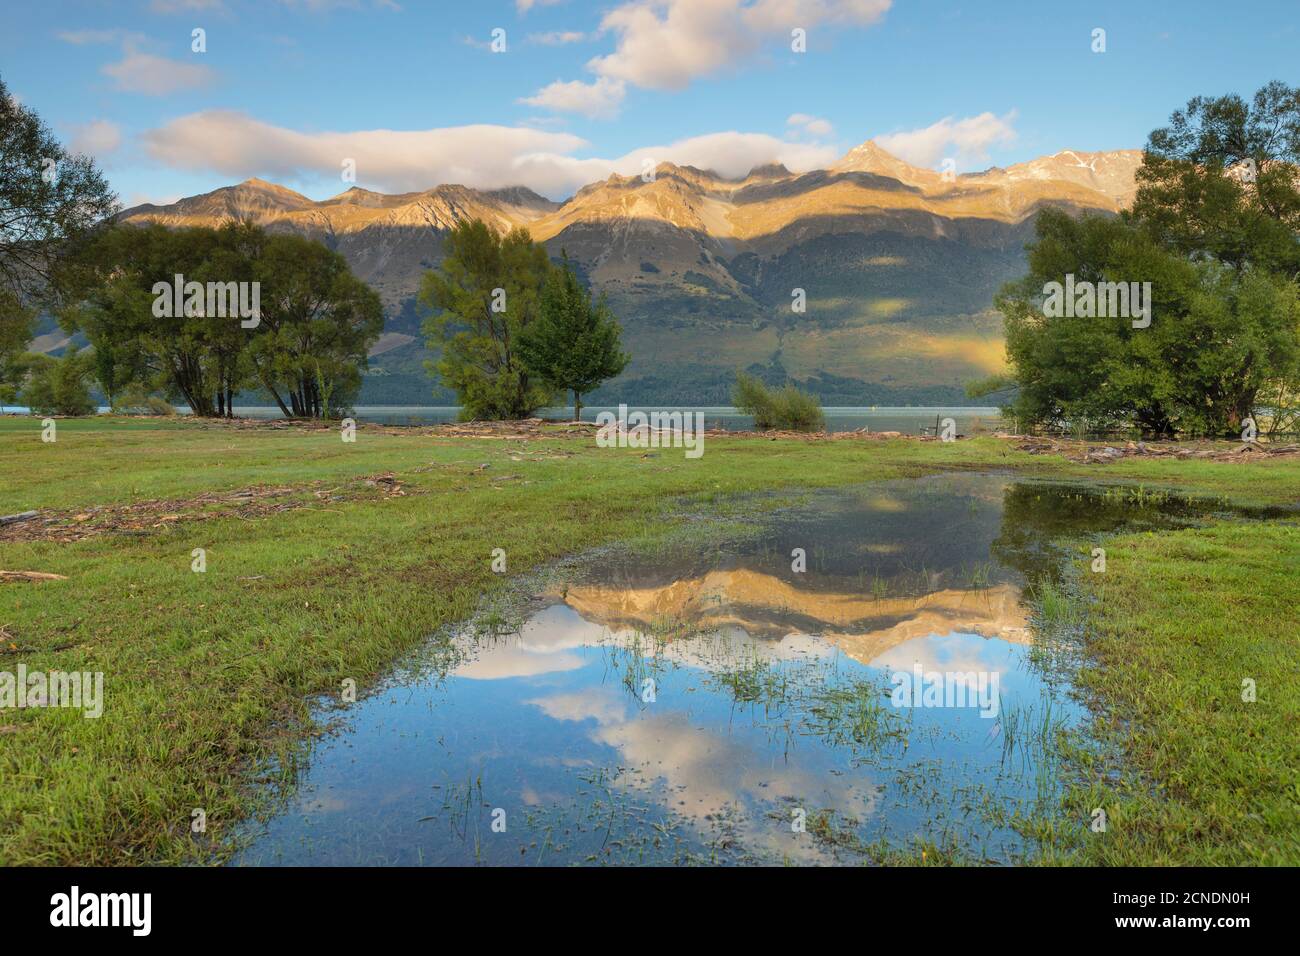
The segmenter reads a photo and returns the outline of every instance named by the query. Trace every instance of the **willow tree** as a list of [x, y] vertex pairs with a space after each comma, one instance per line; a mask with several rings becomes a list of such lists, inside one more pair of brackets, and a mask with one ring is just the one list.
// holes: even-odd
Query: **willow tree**
[[351, 273], [344, 257], [317, 242], [293, 235], [264, 236], [256, 253], [253, 274], [261, 283], [261, 321], [249, 344], [249, 354], [258, 381], [288, 417], [326, 418], [351, 405], [359, 393], [368, 352], [383, 330], [383, 310], [378, 294]]
[[[102, 361], [97, 377], [111, 376], [119, 389], [137, 380], [184, 400], [196, 416], [231, 416], [237, 393], [262, 387], [288, 417], [326, 417], [356, 399], [369, 348], [382, 332], [383, 314], [378, 294], [352, 275], [342, 257], [319, 243], [292, 235], [270, 235], [251, 223], [229, 223], [218, 229], [122, 225], [103, 233], [82, 265], [83, 304], [68, 316], [69, 326], [84, 330]], [[204, 289], [203, 303], [185, 301], [182, 308], [159, 308], [158, 284], [170, 285], [177, 274]], [[257, 316], [233, 314], [231, 296], [237, 296], [240, 310], [256, 299]]]
[[249, 336], [238, 320], [184, 307], [159, 310], [156, 284], [171, 283], [178, 273], [185, 282], [248, 281], [250, 269], [236, 248], [239, 227], [170, 229], [158, 225], [113, 227], [99, 235], [79, 264], [80, 303], [63, 314], [65, 329], [84, 332], [98, 355], [96, 377], [104, 388], [122, 389], [135, 379], [185, 402], [197, 417], [231, 416], [233, 396], [251, 382], [251, 369], [244, 353]]

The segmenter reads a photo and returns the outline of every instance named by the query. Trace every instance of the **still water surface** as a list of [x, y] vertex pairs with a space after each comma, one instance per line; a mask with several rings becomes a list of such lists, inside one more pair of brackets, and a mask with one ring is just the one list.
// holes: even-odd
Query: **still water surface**
[[[952, 417], [961, 434], [979, 430], [992, 431], [1000, 427], [1000, 414], [996, 407], [900, 407], [874, 406], [870, 407], [828, 407], [824, 409], [827, 429], [832, 432], [867, 429], [873, 432], [894, 431], [914, 435], [925, 429], [934, 431], [937, 419]], [[449, 423], [459, 420], [460, 408], [455, 406], [357, 406], [352, 413], [357, 420], [393, 426], [413, 426]], [[753, 427], [753, 416], [742, 415], [730, 406], [630, 406], [628, 410], [676, 410], [703, 413], [706, 427], [731, 430], [747, 430]], [[283, 418], [283, 412], [275, 406], [237, 406], [234, 413], [239, 417], [269, 420]], [[539, 410], [538, 416], [559, 420], [571, 420], [572, 408], [555, 407]], [[617, 407], [593, 406], [582, 410], [582, 420], [591, 421], [602, 411], [618, 412]], [[29, 409], [19, 406], [0, 406], [0, 414], [29, 414]], [[177, 410], [188, 415], [189, 409], [182, 406]], [[98, 411], [105, 414], [111, 410], [102, 406]]]
[[[999, 426], [999, 409], [988, 407], [829, 407], [825, 409], [827, 429], [834, 432], [867, 428], [872, 431], [899, 431], [905, 434], [919, 434], [922, 428], [934, 429], [936, 418], [952, 417], [960, 431], [964, 432], [977, 425], [991, 431]], [[390, 425], [420, 425], [453, 422], [458, 420], [460, 409], [456, 407], [410, 406], [360, 406], [355, 409], [356, 419]], [[753, 425], [752, 416], [743, 415], [728, 406], [674, 406], [671, 410], [702, 412], [707, 427], [734, 430], [750, 429]], [[247, 417], [277, 418], [283, 416], [278, 408], [236, 408], [236, 414]], [[572, 408], [556, 407], [540, 410], [538, 416], [562, 420], [571, 420]], [[593, 406], [582, 410], [582, 420], [593, 421], [602, 410], [617, 413], [617, 407]], [[669, 406], [629, 406], [630, 410], [665, 410]]]
[[[1061, 782], [1046, 737], [1083, 720], [1083, 711], [1036, 653], [1023, 589], [1061, 567], [1060, 536], [1177, 522], [1201, 509], [1170, 501], [1128, 498], [1087, 488], [971, 474], [810, 494], [800, 505], [779, 512], [756, 533], [722, 545], [678, 544], [648, 555], [614, 549], [568, 566], [531, 590], [519, 627], [463, 626], [361, 703], [321, 712], [338, 730], [318, 743], [284, 811], [251, 829], [237, 864], [857, 863], [876, 859], [872, 847], [909, 848], [921, 839], [979, 861], [1013, 862], [1031, 851], [1009, 818], [1055, 806]], [[997, 676], [997, 713], [985, 716], [979, 706], [894, 706], [895, 674], [916, 672]], [[796, 547], [806, 553], [806, 571], [791, 569]]]

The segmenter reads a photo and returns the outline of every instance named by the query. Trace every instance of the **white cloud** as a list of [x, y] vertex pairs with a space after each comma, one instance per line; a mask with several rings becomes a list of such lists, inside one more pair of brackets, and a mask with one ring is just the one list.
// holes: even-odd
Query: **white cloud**
[[831, 135], [833, 131], [833, 125], [827, 120], [801, 113], [795, 113], [787, 118], [787, 125], [796, 136], [800, 133], [815, 137], [823, 137]]
[[884, 149], [903, 160], [917, 166], [934, 167], [945, 157], [954, 158], [960, 170], [988, 162], [990, 148], [1011, 143], [1017, 136], [1013, 126], [1017, 114], [1014, 110], [1001, 117], [989, 112], [957, 120], [952, 117], [946, 117], [925, 128], [876, 136], [875, 141]]
[[[314, 13], [323, 12], [338, 9], [361, 9], [368, 5], [360, 0], [277, 0], [281, 5], [296, 8], [302, 7]], [[401, 11], [401, 6], [393, 0], [371, 0], [369, 6], [397, 11]]]
[[535, 6], [550, 6], [564, 1], [562, 0], [515, 0], [516, 9], [519, 14], [525, 14]]
[[[143, 135], [148, 154], [167, 165], [183, 169], [205, 169], [241, 179], [254, 175], [287, 178], [337, 176], [344, 159], [354, 159], [360, 180], [393, 191], [421, 190], [445, 182], [487, 188], [524, 183], [553, 192], [567, 180], [546, 157], [563, 157], [586, 144], [573, 134], [518, 127], [479, 125], [412, 131], [382, 130], [304, 133], [265, 123], [236, 111], [205, 111], [181, 117]], [[530, 164], [534, 175], [528, 179], [516, 172], [520, 163]]]
[[893, 0], [756, 0], [750, 4], [742, 0], [632, 0], [604, 15], [600, 30], [618, 35], [615, 53], [593, 59], [587, 66], [598, 74], [652, 89], [682, 89], [697, 77], [709, 75], [753, 55], [764, 41], [778, 38], [788, 42], [794, 27], [811, 31], [820, 25], [868, 26], [878, 21], [890, 7]]
[[204, 65], [171, 59], [146, 53], [128, 52], [121, 61], [105, 65], [100, 71], [114, 79], [117, 90], [158, 96], [165, 95], [181, 90], [206, 86], [214, 81], [216, 74], [212, 69]]
[[137, 206], [148, 204], [163, 206], [174, 204], [184, 197], [177, 194], [165, 194], [161, 196], [137, 192], [133, 192], [124, 204], [124, 208], [133, 208]]
[[649, 146], [634, 151], [617, 161], [617, 171], [625, 175], [640, 171], [641, 159], [646, 158], [712, 170], [726, 177], [741, 177], [755, 167], [770, 163], [780, 163], [796, 172], [829, 166], [839, 153], [834, 147], [808, 143], [795, 143], [765, 134], [727, 131], [693, 137], [662, 146]]
[[752, 53], [757, 48], [758, 38], [739, 16], [739, 0], [670, 0], [666, 5], [649, 2], [630, 2], [609, 12], [601, 21], [601, 33], [612, 33], [618, 36], [615, 52], [591, 60], [587, 67], [599, 75], [654, 89], [683, 89], [696, 77], [711, 73]]
[[166, 14], [182, 12], [194, 12], [207, 10], [218, 11], [224, 11], [224, 0], [151, 0], [151, 10], [156, 13]]
[[116, 124], [107, 120], [95, 120], [88, 123], [79, 125], [73, 128], [73, 135], [70, 142], [71, 152], [88, 154], [101, 159], [119, 148], [122, 141], [121, 128]]
[[57, 36], [66, 42], [77, 45], [121, 43], [123, 60], [103, 66], [100, 72], [114, 79], [116, 90], [161, 96], [181, 90], [207, 86], [216, 79], [216, 72], [205, 65], [170, 59], [140, 50], [150, 42], [142, 33], [116, 29], [68, 31], [60, 32]]
[[93, 30], [62, 31], [57, 34], [58, 38], [66, 42], [76, 45], [104, 44], [121, 42], [133, 48], [144, 41], [145, 37], [141, 34], [117, 28]]
[[[680, 0], [631, 0], [603, 15], [597, 35], [615, 35], [615, 52], [590, 59], [586, 68], [598, 76], [595, 87], [602, 79], [649, 89], [682, 90], [695, 79], [737, 65], [755, 55], [766, 41], [788, 42], [795, 27], [811, 31], [820, 25], [868, 26], [878, 21], [891, 6], [891, 0]], [[558, 87], [572, 88], [574, 84], [554, 83], [535, 95], [540, 100]], [[557, 98], [556, 109], [565, 109], [563, 98]]]
[[539, 90], [533, 96], [522, 98], [520, 102], [559, 111], [575, 112], [590, 118], [610, 118], [616, 115], [625, 95], [625, 84], [620, 81], [614, 81], [601, 77], [591, 83], [579, 81], [556, 81]]
[[536, 44], [552, 46], [581, 42], [587, 38], [585, 33], [578, 31], [551, 31], [544, 33], [536, 33], [528, 35], [528, 41]]
[[344, 159], [355, 159], [359, 178], [371, 186], [393, 192], [425, 190], [447, 182], [478, 188], [524, 185], [555, 199], [569, 195], [579, 187], [612, 174], [640, 174], [644, 159], [710, 168], [725, 176], [742, 176], [755, 166], [779, 161], [795, 171], [824, 167], [836, 158], [835, 148], [811, 143], [794, 143], [761, 133], [720, 132], [637, 149], [615, 158], [583, 157], [576, 154], [590, 145], [575, 134], [517, 126], [478, 125], [410, 131], [381, 130], [304, 133], [265, 123], [238, 112], [208, 111], [183, 116], [142, 136], [148, 152], [155, 160], [175, 169], [212, 171], [237, 180], [252, 177], [307, 179], [337, 176]]

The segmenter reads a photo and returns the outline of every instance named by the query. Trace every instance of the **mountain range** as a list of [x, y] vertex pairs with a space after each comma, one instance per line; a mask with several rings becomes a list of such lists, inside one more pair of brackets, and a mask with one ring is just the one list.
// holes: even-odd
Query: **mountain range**
[[[373, 350], [360, 403], [445, 403], [452, 398], [426, 376], [416, 296], [423, 272], [439, 266], [445, 232], [462, 219], [480, 218], [500, 230], [522, 225], [557, 258], [564, 251], [593, 288], [605, 293], [624, 327], [624, 345], [634, 358], [625, 373], [590, 397], [592, 402], [727, 404], [733, 371], [744, 367], [775, 383], [789, 380], [818, 393], [827, 404], [929, 404], [962, 401], [962, 383], [1002, 368], [1001, 322], [990, 306], [1000, 284], [1023, 273], [1034, 213], [1045, 205], [1112, 213], [1132, 202], [1141, 151], [1061, 152], [1013, 166], [958, 176], [912, 166], [868, 140], [825, 169], [796, 173], [778, 165], [759, 166], [740, 179], [664, 162], [647, 175], [619, 176], [589, 184], [561, 203], [522, 187], [483, 191], [451, 184], [392, 196], [356, 187], [320, 201], [256, 178], [166, 205], [142, 205], [122, 212], [120, 220], [179, 226], [214, 226], [235, 217], [320, 240], [346, 257], [354, 272], [378, 291], [386, 306], [386, 331]], [[802, 289], [807, 308], [795, 311], [795, 289]]]

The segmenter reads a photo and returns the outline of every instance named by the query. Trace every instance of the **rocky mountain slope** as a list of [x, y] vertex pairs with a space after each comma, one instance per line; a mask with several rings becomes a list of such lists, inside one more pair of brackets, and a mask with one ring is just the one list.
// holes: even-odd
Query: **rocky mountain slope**
[[[250, 218], [272, 230], [289, 230], [320, 240], [344, 255], [356, 273], [379, 291], [389, 312], [387, 332], [373, 356], [363, 401], [422, 402], [438, 400], [420, 366], [424, 353], [414, 299], [423, 272], [439, 264], [445, 231], [460, 220], [480, 217], [498, 229], [525, 226], [558, 257], [563, 249], [597, 289], [606, 293], [625, 327], [625, 342], [635, 359], [626, 372], [594, 397], [596, 401], [725, 403], [735, 368], [748, 367], [775, 381], [790, 378], [819, 392], [828, 403], [922, 403], [960, 400], [962, 382], [997, 369], [1002, 361], [1000, 322], [989, 310], [997, 286], [1021, 272], [1035, 211], [1045, 205], [1113, 213], [1132, 201], [1140, 151], [1086, 153], [1067, 150], [1018, 165], [955, 176], [911, 166], [869, 140], [826, 169], [796, 174], [779, 165], [759, 166], [742, 179], [727, 179], [709, 171], [663, 163], [650, 176], [614, 177], [584, 187], [562, 204], [520, 187], [486, 192], [447, 184], [423, 192], [387, 195], [355, 187], [318, 202], [258, 178], [164, 206], [140, 205], [121, 214], [127, 222], [153, 221], [173, 226], [214, 225], [231, 218]], [[791, 308], [796, 289], [805, 290], [806, 311]]]

